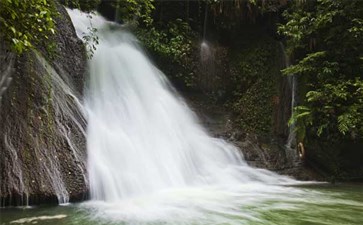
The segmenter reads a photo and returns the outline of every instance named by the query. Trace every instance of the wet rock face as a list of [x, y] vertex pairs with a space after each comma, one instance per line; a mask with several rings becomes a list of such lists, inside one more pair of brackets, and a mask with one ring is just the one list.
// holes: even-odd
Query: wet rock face
[[244, 131], [234, 124], [234, 119], [232, 113], [226, 106], [211, 98], [203, 94], [199, 94], [183, 93], [187, 100], [193, 111], [197, 114], [200, 121], [207, 129], [212, 136], [223, 138], [229, 141], [238, 147], [241, 151], [246, 162], [251, 166], [271, 170], [281, 174], [287, 175], [295, 178], [299, 180], [321, 180], [322, 177], [302, 163], [295, 165], [291, 164], [286, 154], [284, 142], [271, 136], [263, 137], [250, 133]]
[[34, 204], [54, 202], [63, 202], [79, 200], [86, 196], [88, 189], [88, 183], [86, 175], [86, 144], [84, 131], [85, 127], [85, 122], [80, 102], [86, 65], [86, 54], [83, 44], [77, 37], [71, 22], [64, 8], [58, 5], [60, 16], [56, 18], [57, 32], [54, 41], [57, 47], [54, 53], [50, 54], [44, 48], [16, 57], [7, 50], [5, 46], [0, 46], [0, 87], [2, 91], [0, 97], [0, 201], [1, 206]]

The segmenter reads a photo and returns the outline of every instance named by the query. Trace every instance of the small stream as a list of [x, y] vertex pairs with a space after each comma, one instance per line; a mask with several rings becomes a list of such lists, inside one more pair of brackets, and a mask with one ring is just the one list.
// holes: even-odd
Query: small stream
[[[0, 225], [15, 224], [64, 225], [115, 224], [113, 225], [140, 224], [223, 224], [270, 224], [287, 225], [324, 224], [328, 225], [341, 224], [363, 224], [363, 189], [361, 185], [336, 185], [323, 184], [298, 187], [291, 187], [292, 192], [298, 190], [301, 196], [294, 199], [287, 199], [282, 196], [276, 196], [269, 198], [258, 193], [254, 196], [241, 196], [239, 208], [240, 214], [218, 213], [204, 209], [193, 208], [193, 210], [180, 211], [186, 214], [170, 218], [167, 211], [161, 212], [164, 215], [159, 215], [158, 219], [148, 217], [148, 212], [155, 211], [156, 202], [150, 202], [149, 199], [141, 199], [127, 200], [119, 205], [119, 210], [123, 210], [128, 213], [128, 217], [120, 218], [104, 218], [96, 216], [94, 209], [92, 205], [97, 203], [87, 202], [62, 206], [42, 206], [30, 208], [11, 208], [1, 209]], [[146, 211], [143, 213], [137, 212], [136, 205]], [[139, 214], [139, 218], [132, 216], [131, 211]], [[183, 192], [175, 193], [180, 198], [183, 194]], [[252, 197], [256, 201], [250, 201]], [[313, 198], [310, 196], [316, 196], [317, 198]], [[304, 193], [307, 194], [305, 198]]]

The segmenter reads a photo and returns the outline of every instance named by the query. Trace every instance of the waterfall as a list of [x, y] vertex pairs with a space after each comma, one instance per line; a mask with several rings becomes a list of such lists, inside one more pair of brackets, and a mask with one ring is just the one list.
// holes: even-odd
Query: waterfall
[[[275, 174], [266, 170], [253, 168], [247, 165], [239, 149], [223, 140], [211, 137], [201, 125], [195, 115], [170, 84], [164, 74], [156, 68], [144, 54], [135, 37], [118, 25], [105, 21], [102, 17], [95, 15], [90, 18], [76, 10], [68, 10], [80, 38], [87, 33], [87, 26], [91, 25], [98, 29], [99, 44], [93, 57], [89, 62], [90, 77], [87, 84], [85, 105], [88, 121], [87, 136], [89, 177], [91, 193], [91, 206], [96, 208], [98, 215], [130, 221], [174, 221], [179, 219], [216, 220], [220, 213], [244, 217], [249, 215], [237, 211], [239, 204], [253, 204], [250, 202], [259, 201], [254, 197], [269, 199], [273, 193], [283, 193], [287, 191], [281, 184], [297, 183], [289, 178]], [[207, 216], [207, 212], [220, 212]], [[289, 193], [296, 191], [289, 189]]]
[[[12, 75], [14, 69], [13, 69], [15, 58], [16, 57], [12, 54], [10, 53], [7, 55], [0, 55], [0, 62], [3, 62], [1, 66], [0, 64], [0, 108], [1, 106], [2, 96], [5, 92], [9, 86], [12, 80], [11, 74]], [[0, 46], [0, 50], [2, 50], [2, 46]]]
[[210, 43], [207, 42], [206, 37], [207, 32], [208, 12], [208, 8], [206, 3], [205, 8], [204, 16], [203, 31], [203, 39], [200, 46], [200, 63], [199, 80], [199, 84], [200, 88], [204, 91], [210, 91], [214, 89], [215, 82], [215, 70], [216, 72], [215, 65], [216, 61], [215, 60], [215, 49], [210, 46]]
[[[2, 126], [1, 131], [1, 180], [0, 195], [2, 199], [0, 206], [37, 204], [42, 201], [37, 198], [43, 198], [48, 201], [52, 201], [55, 196], [60, 204], [68, 203], [74, 191], [78, 191], [75, 187], [80, 180], [84, 180], [87, 186], [87, 177], [84, 164], [86, 159], [84, 148], [85, 127], [86, 123], [82, 109], [82, 105], [77, 98], [79, 95], [73, 85], [71, 77], [62, 70], [62, 62], [53, 61], [52, 65], [39, 51], [33, 50], [26, 55], [28, 62], [19, 58], [14, 66], [15, 57], [10, 60], [9, 67], [1, 74], [0, 84], [3, 95], [6, 88], [10, 88], [8, 93], [4, 94], [4, 105], [1, 117]], [[19, 67], [20, 62], [24, 63], [20, 66], [27, 71], [21, 71]], [[9, 106], [9, 96], [13, 100]], [[9, 87], [10, 81], [14, 86]], [[71, 179], [77, 175], [77, 179]], [[19, 71], [25, 73], [20, 75]]]
[[[294, 110], [295, 105], [296, 107], [296, 93], [297, 79], [295, 75], [292, 75], [288, 77], [289, 81], [289, 84], [291, 88], [291, 115], [292, 117]], [[294, 146], [293, 142], [296, 142], [296, 136], [295, 127], [295, 123], [294, 123], [290, 125], [289, 129], [289, 133], [286, 146], [292, 148], [297, 146]]]
[[[87, 183], [86, 173], [81, 162], [84, 162], [84, 154], [81, 148], [77, 142], [79, 136], [85, 136], [85, 124], [83, 108], [82, 104], [80, 103], [71, 84], [68, 80], [65, 72], [57, 73], [53, 67], [43, 56], [36, 52], [35, 51], [36, 59], [46, 72], [45, 82], [51, 87], [50, 95], [52, 107], [54, 111], [55, 127], [58, 133], [65, 141], [69, 147], [70, 153], [77, 164], [78, 169], [81, 171], [82, 179]], [[35, 150], [35, 154], [40, 161], [39, 164], [39, 170], [44, 171], [44, 175], [49, 181], [58, 199], [58, 203], [63, 204], [68, 203], [70, 194], [66, 187], [66, 183], [65, 176], [62, 172], [62, 168], [61, 163], [58, 158], [58, 149], [54, 148], [45, 148], [36, 137], [33, 141], [36, 143]]]
[[215, 86], [217, 82], [216, 79], [216, 68], [215, 63], [216, 65], [215, 56], [215, 49], [211, 48], [209, 44], [205, 41], [204, 40], [201, 44], [200, 49], [200, 65], [199, 84], [200, 88], [204, 91], [211, 91], [215, 89]]
[[[296, 136], [295, 125], [294, 123], [289, 126], [288, 137], [285, 145], [286, 149], [286, 156], [288, 160], [294, 164], [299, 161], [298, 160], [298, 156], [296, 148]], [[294, 111], [294, 107], [296, 106], [297, 84], [297, 79], [295, 75], [290, 75], [287, 77], [289, 86], [291, 91], [290, 112], [290, 117], [292, 116]], [[284, 45], [280, 42], [281, 49], [283, 56], [283, 68], [287, 68], [290, 64], [290, 60], [286, 53]]]

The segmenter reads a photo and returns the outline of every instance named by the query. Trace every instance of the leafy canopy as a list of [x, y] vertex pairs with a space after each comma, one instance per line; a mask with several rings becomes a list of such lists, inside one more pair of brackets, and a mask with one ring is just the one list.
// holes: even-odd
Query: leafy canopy
[[55, 26], [53, 18], [57, 14], [54, 9], [54, 5], [48, 0], [28, 0], [24, 1], [20, 0], [0, 0], [0, 30], [1, 28], [0, 38], [4, 39], [6, 43], [10, 44], [10, 45], [15, 52], [20, 53], [38, 44], [41, 40], [45, 40], [49, 39], [49, 36], [55, 33]]
[[298, 132], [305, 133], [306, 129], [319, 136], [323, 136], [331, 140], [339, 140], [343, 138], [358, 139], [363, 138], [363, 1], [355, 0], [316, 0], [312, 1], [294, 1], [290, 7], [283, 14], [287, 22], [279, 26], [279, 32], [288, 38], [288, 50], [295, 59], [296, 63], [282, 71], [285, 75], [297, 74], [306, 85], [306, 94], [301, 104], [296, 108], [290, 123], [297, 123]]

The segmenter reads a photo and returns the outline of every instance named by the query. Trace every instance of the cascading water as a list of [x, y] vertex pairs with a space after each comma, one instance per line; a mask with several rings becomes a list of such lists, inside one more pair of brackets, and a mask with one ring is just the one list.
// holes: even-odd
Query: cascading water
[[200, 46], [200, 59], [199, 84], [200, 88], [204, 91], [211, 91], [214, 89], [213, 85], [215, 85], [216, 81], [216, 72], [215, 63], [216, 65], [215, 56], [215, 49], [209, 45], [211, 44], [207, 42], [206, 37], [207, 32], [208, 12], [208, 8], [206, 4], [205, 9], [204, 15], [203, 32], [203, 39]]
[[3, 62], [1, 66], [0, 64], [0, 107], [1, 105], [2, 96], [10, 84], [12, 79], [11, 74], [12, 76], [13, 68], [13, 67], [15, 59], [14, 55], [10, 54], [7, 57], [5, 56], [0, 55], [0, 61]]
[[[249, 207], [260, 201], [273, 201], [277, 198], [287, 198], [301, 194], [301, 190], [281, 185], [298, 183], [286, 177], [277, 175], [266, 170], [252, 168], [248, 166], [237, 148], [221, 139], [211, 137], [199, 124], [194, 114], [170, 85], [165, 77], [148, 59], [142, 52], [136, 39], [117, 25], [106, 21], [101, 16], [95, 16], [91, 19], [78, 11], [68, 10], [80, 36], [85, 35], [90, 24], [98, 29], [99, 44], [93, 57], [89, 64], [90, 76], [87, 88], [86, 108], [88, 116], [87, 138], [88, 142], [88, 166], [92, 201], [88, 204], [96, 209], [98, 215], [130, 222], [180, 222], [189, 220], [212, 224], [223, 222], [235, 224], [235, 217], [259, 220]], [[241, 210], [242, 205], [245, 209]]]
[[[85, 126], [86, 122], [84, 116], [83, 107], [77, 97], [69, 79], [64, 72], [60, 74], [56, 72], [54, 68], [48, 62], [45, 58], [38, 53], [35, 53], [37, 60], [47, 72], [48, 77], [46, 82], [51, 86], [52, 90], [50, 94], [52, 101], [52, 107], [54, 110], [55, 126], [60, 135], [65, 141], [69, 147], [72, 156], [77, 165], [83, 180], [85, 181], [85, 185], [87, 185], [87, 179], [83, 164], [85, 160], [85, 155], [79, 145], [77, 136], [85, 136]], [[45, 176], [50, 180], [50, 183], [58, 199], [58, 203], [63, 204], [67, 204], [69, 201], [69, 193], [66, 187], [64, 176], [61, 171], [61, 166], [57, 156], [57, 149], [50, 148], [45, 151], [40, 148], [42, 148], [36, 139], [35, 153], [42, 162], [40, 165], [41, 170], [45, 172]]]
[[215, 89], [214, 85], [219, 82], [216, 81], [216, 74], [215, 63], [216, 65], [215, 56], [215, 52], [206, 41], [203, 41], [200, 47], [200, 65], [199, 84], [200, 88], [204, 91], [210, 91]]
[[[296, 106], [296, 91], [297, 81], [296, 76], [292, 75], [289, 78], [289, 82], [291, 89], [291, 117], [294, 111], [294, 107]], [[289, 134], [287, 142], [287, 146], [291, 147], [290, 148], [294, 147], [293, 144], [293, 142], [297, 140], [295, 140], [296, 138], [295, 125], [293, 122], [289, 128]]]
[[[285, 147], [286, 147], [286, 153], [288, 160], [294, 164], [298, 163], [298, 155], [295, 142], [296, 142], [296, 136], [295, 125], [294, 123], [289, 126], [289, 131], [288, 136]], [[289, 75], [287, 79], [288, 79], [288, 83], [291, 90], [291, 96], [290, 107], [291, 113], [290, 117], [291, 117], [294, 111], [294, 107], [296, 106], [296, 102], [297, 88], [296, 90], [297, 84], [297, 79], [295, 75]], [[289, 66], [290, 66], [290, 60], [286, 53], [284, 45], [280, 42], [281, 49], [283, 56], [283, 67], [285, 68]]]

